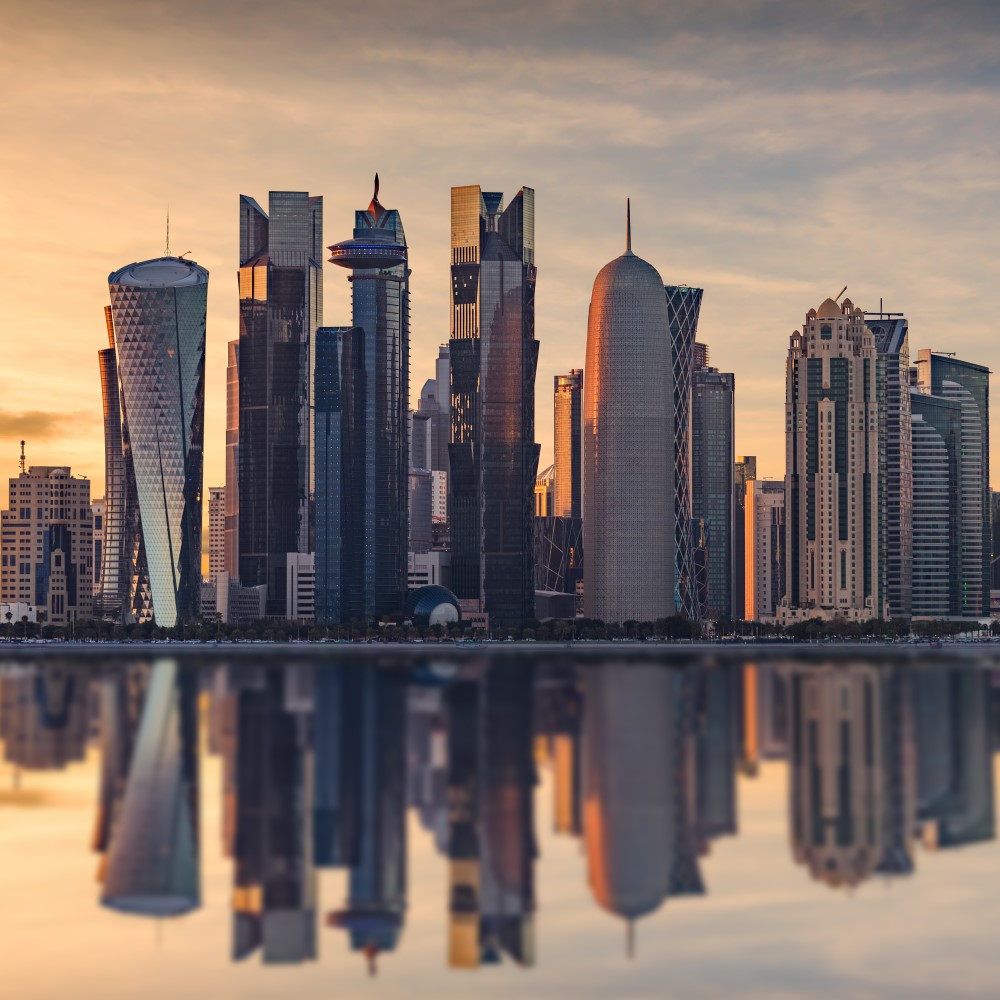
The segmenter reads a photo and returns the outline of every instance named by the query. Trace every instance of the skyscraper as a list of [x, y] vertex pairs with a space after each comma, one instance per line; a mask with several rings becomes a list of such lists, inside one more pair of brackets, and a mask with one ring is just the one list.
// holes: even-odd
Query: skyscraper
[[225, 516], [225, 537], [224, 548], [225, 570], [233, 580], [239, 580], [239, 353], [240, 343], [238, 339], [228, 343], [226, 414]]
[[880, 440], [880, 478], [883, 494], [880, 504], [885, 509], [885, 526], [881, 536], [880, 564], [886, 579], [885, 590], [891, 617], [910, 617], [912, 596], [912, 529], [913, 479], [910, 419], [908, 323], [902, 313], [877, 312], [865, 314], [865, 322], [875, 336], [877, 356], [878, 398], [881, 431]]
[[702, 289], [682, 285], [678, 286], [668, 285], [665, 289], [668, 308], [673, 377], [674, 461], [675, 609], [693, 621], [698, 619], [701, 611], [696, 593], [694, 560], [691, 526], [691, 414], [692, 380], [695, 367], [695, 340], [703, 293]]
[[877, 352], [874, 334], [865, 324], [863, 312], [846, 299], [842, 305], [829, 298], [816, 310], [808, 311], [802, 331], [791, 334], [786, 371], [786, 592], [778, 617], [787, 621], [799, 618], [839, 616], [857, 621], [884, 615], [886, 605], [881, 580], [879, 436], [880, 432], [877, 393]]
[[91, 516], [93, 532], [92, 538], [93, 544], [93, 558], [92, 565], [93, 591], [94, 597], [98, 598], [104, 551], [104, 533], [106, 517], [106, 502], [104, 498], [91, 500]]
[[240, 331], [238, 360], [238, 417], [239, 579], [244, 586], [267, 585], [266, 614], [283, 617], [286, 605], [286, 553], [313, 551], [311, 403], [313, 333], [322, 321], [322, 198], [302, 192], [270, 192], [268, 214], [251, 197], [240, 195]]
[[572, 368], [568, 374], [554, 376], [554, 458], [553, 515], [561, 517], [580, 517], [582, 504], [582, 461], [581, 457], [582, 437], [581, 414], [582, 406], [583, 370]]
[[129, 265], [108, 276], [122, 403], [130, 457], [126, 461], [126, 478], [134, 482], [136, 505], [156, 622], [167, 627], [198, 617], [200, 606], [205, 354], [208, 272], [192, 261], [170, 256]]
[[[342, 539], [350, 535], [357, 540], [357, 563], [343, 563], [347, 572], [358, 574], [354, 584], [359, 600], [360, 617], [366, 620], [400, 610], [407, 586], [409, 472], [408, 447], [409, 281], [406, 240], [398, 210], [385, 209], [378, 200], [378, 175], [369, 208], [356, 212], [353, 238], [331, 246], [331, 262], [351, 270], [353, 326], [362, 333], [346, 356], [341, 354], [340, 380], [350, 380], [357, 405], [359, 395], [365, 419], [352, 423], [350, 436], [342, 439], [346, 460], [360, 477], [359, 488], [348, 501], [341, 491], [340, 522]], [[344, 465], [331, 467], [336, 478]]]
[[459, 598], [479, 600], [494, 620], [514, 622], [534, 618], [533, 555], [533, 493], [540, 449], [534, 439], [534, 386], [538, 349], [534, 326], [535, 283], [534, 189], [523, 187], [504, 209], [502, 192], [483, 192], [479, 186], [452, 187], [451, 244], [452, 307], [450, 344], [451, 388], [450, 501], [453, 588]]
[[691, 419], [691, 494], [692, 518], [702, 522], [707, 542], [707, 604], [701, 609], [704, 616], [713, 620], [732, 617], [735, 602], [733, 565], [734, 507], [735, 413], [734, 409], [735, 379], [733, 373], [723, 373], [714, 368], [695, 369], [692, 380]]
[[584, 504], [585, 606], [587, 616], [609, 622], [650, 621], [674, 614], [674, 431], [671, 345], [667, 336], [669, 316], [662, 278], [650, 264], [632, 253], [629, 218], [625, 253], [604, 266], [595, 280], [589, 312], [584, 410]]
[[746, 522], [747, 483], [756, 479], [756, 456], [738, 456], [734, 466], [733, 563], [733, 583], [734, 597], [733, 618], [738, 619], [750, 619], [749, 607], [745, 602], [747, 569], [745, 561], [747, 541], [745, 532]]
[[962, 614], [960, 581], [962, 566], [962, 511], [960, 501], [962, 454], [962, 406], [959, 400], [936, 396], [913, 389], [911, 393], [910, 410], [912, 467], [911, 614], [917, 617], [945, 618]]
[[937, 396], [957, 400], [962, 406], [961, 437], [961, 465], [958, 485], [962, 527], [960, 538], [960, 606], [962, 616], [978, 617], [989, 613], [990, 561], [992, 547], [989, 464], [989, 368], [922, 348], [918, 355], [918, 382], [921, 388]]

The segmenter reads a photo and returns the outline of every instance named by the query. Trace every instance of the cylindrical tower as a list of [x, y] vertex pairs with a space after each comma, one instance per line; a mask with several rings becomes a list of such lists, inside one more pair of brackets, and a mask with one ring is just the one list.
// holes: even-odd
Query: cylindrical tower
[[208, 271], [191, 261], [170, 256], [129, 265], [108, 276], [120, 383], [134, 470], [134, 482], [156, 623], [171, 628], [180, 620], [194, 621], [200, 612], [201, 566], [201, 514], [203, 465], [205, 348]]
[[596, 277], [589, 313], [584, 400], [584, 499], [585, 615], [608, 622], [651, 621], [674, 614], [674, 453], [673, 382], [668, 310], [663, 281], [654, 267], [631, 252], [630, 226], [626, 253], [607, 264]]

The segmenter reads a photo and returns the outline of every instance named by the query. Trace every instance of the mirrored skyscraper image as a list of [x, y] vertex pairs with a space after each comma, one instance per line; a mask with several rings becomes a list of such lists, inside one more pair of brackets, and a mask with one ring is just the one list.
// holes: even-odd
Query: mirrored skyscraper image
[[[208, 272], [192, 261], [168, 256], [130, 265], [108, 276], [122, 406], [127, 430], [126, 467], [127, 489], [132, 488], [155, 618], [159, 625], [168, 627], [197, 618], [200, 608], [206, 318]], [[131, 559], [133, 581], [130, 590], [134, 598], [141, 585], [141, 559]]]
[[478, 600], [495, 621], [516, 622], [534, 618], [533, 494], [539, 451], [534, 439], [534, 384], [538, 352], [534, 323], [535, 275], [534, 189], [523, 187], [505, 209], [501, 192], [483, 192], [479, 186], [452, 187], [451, 246], [452, 305], [450, 350], [451, 385], [450, 504], [453, 588], [459, 598]]
[[585, 608], [587, 617], [620, 623], [628, 620], [651, 621], [673, 615], [675, 607], [674, 522], [674, 396], [668, 308], [662, 278], [650, 264], [632, 253], [630, 220], [625, 253], [605, 266], [595, 280], [589, 313], [584, 408], [584, 494]]
[[266, 614], [285, 616], [287, 553], [314, 551], [311, 409], [313, 333], [322, 321], [322, 198], [303, 192], [271, 192], [267, 214], [253, 198], [240, 195], [239, 350], [235, 366], [238, 377], [238, 510], [227, 514], [238, 523], [239, 577], [244, 586], [267, 585]]

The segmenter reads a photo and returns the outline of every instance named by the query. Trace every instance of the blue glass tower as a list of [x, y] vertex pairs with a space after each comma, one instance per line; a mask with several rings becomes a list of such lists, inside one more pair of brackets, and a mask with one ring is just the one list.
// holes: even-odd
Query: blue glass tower
[[[384, 208], [378, 201], [378, 175], [369, 208], [356, 212], [353, 238], [331, 246], [331, 262], [351, 270], [354, 332], [324, 333], [326, 342], [317, 352], [316, 389], [327, 394], [316, 405], [316, 420], [335, 403], [331, 393], [336, 386], [340, 416], [339, 461], [334, 460], [332, 452], [316, 457], [317, 475], [324, 477], [323, 498], [317, 497], [317, 504], [324, 507], [327, 555], [332, 559], [329, 534], [339, 522], [340, 583], [329, 573], [333, 563], [317, 573], [317, 614], [323, 622], [367, 620], [400, 610], [407, 585], [408, 524], [408, 450], [409, 274], [405, 236], [398, 211]], [[333, 437], [328, 437], [325, 446], [334, 448]], [[351, 558], [343, 547], [356, 548]]]

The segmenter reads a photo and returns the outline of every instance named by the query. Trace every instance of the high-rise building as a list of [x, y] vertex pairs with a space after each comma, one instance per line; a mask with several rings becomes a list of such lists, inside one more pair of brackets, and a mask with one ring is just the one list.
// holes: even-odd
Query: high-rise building
[[432, 412], [418, 410], [409, 412], [409, 552], [426, 552], [431, 549], [433, 541], [432, 523], [433, 497], [433, 478], [430, 466], [432, 460], [434, 423]]
[[667, 335], [669, 316], [662, 278], [650, 264], [632, 253], [630, 219], [625, 253], [603, 267], [595, 281], [589, 312], [584, 410], [584, 501], [585, 607], [587, 616], [610, 622], [651, 621], [674, 614], [674, 430], [671, 346]]
[[814, 617], [841, 617], [858, 620], [884, 616], [886, 607], [881, 566], [880, 512], [879, 423], [876, 341], [861, 312], [847, 299], [842, 306], [830, 298], [808, 313], [801, 331], [791, 334], [786, 371], [786, 595], [779, 610], [779, 618], [786, 621]]
[[1000, 590], [1000, 550], [1000, 512], [1000, 491], [991, 491], [991, 542], [993, 550], [991, 560], [991, 578], [990, 582], [991, 590]]
[[749, 619], [749, 606], [745, 604], [747, 570], [745, 565], [746, 545], [745, 525], [746, 513], [747, 482], [757, 479], [756, 456], [738, 456], [734, 466], [733, 563], [733, 584], [734, 596], [733, 619]]
[[226, 414], [225, 519], [224, 559], [226, 571], [234, 581], [239, 579], [239, 349], [240, 343], [238, 339], [228, 343]]
[[735, 603], [733, 563], [734, 514], [735, 408], [735, 376], [731, 373], [723, 373], [713, 368], [695, 369], [692, 380], [691, 423], [691, 501], [693, 518], [702, 522], [707, 542], [707, 604], [701, 614], [710, 619], [731, 618]]
[[226, 487], [209, 487], [209, 569], [208, 580], [214, 580], [217, 574], [227, 571], [226, 562]]
[[885, 511], [884, 529], [880, 535], [882, 548], [880, 563], [885, 579], [884, 587], [891, 617], [910, 617], [912, 596], [912, 530], [913, 480], [910, 414], [908, 324], [902, 313], [877, 312], [865, 314], [865, 323], [872, 331], [876, 340], [879, 415], [881, 431], [880, 440], [880, 478], [882, 493], [880, 505]]
[[285, 574], [287, 552], [313, 552], [313, 449], [311, 433], [312, 345], [314, 332], [322, 321], [322, 198], [303, 192], [270, 192], [268, 214], [251, 197], [240, 195], [240, 236], [239, 259], [240, 330], [238, 360], [238, 527], [239, 579], [244, 586], [268, 586], [267, 614], [282, 618], [286, 609]]
[[[701, 610], [696, 593], [694, 559], [691, 527], [691, 414], [692, 380], [695, 367], [695, 340], [704, 290], [683, 285], [677, 286], [667, 285], [665, 289], [668, 307], [673, 377], [674, 467], [675, 610], [693, 620], [700, 618]], [[707, 348], [704, 365], [699, 367], [707, 367]]]
[[112, 314], [110, 305], [104, 309], [109, 346], [98, 352], [102, 393], [105, 455], [105, 512], [103, 553], [99, 576], [95, 573], [96, 591], [94, 610], [99, 614], [120, 617], [127, 606], [130, 588], [129, 561], [126, 546], [126, 527], [130, 519], [126, 504], [131, 491], [127, 471], [125, 439]]
[[785, 593], [784, 557], [785, 535], [785, 486], [783, 481], [747, 480], [744, 505], [745, 575], [744, 619], [751, 621], [761, 621], [774, 618], [778, 604]]
[[364, 558], [362, 539], [351, 520], [363, 507], [364, 474], [363, 453], [354, 443], [364, 436], [365, 410], [362, 357], [363, 353], [363, 331], [357, 327], [321, 327], [316, 331], [314, 403], [315, 430], [316, 540], [315, 564], [316, 592], [315, 608], [317, 622], [328, 624], [365, 620], [363, 576]]
[[[322, 391], [340, 395], [341, 461], [326, 467], [324, 490], [339, 492], [339, 525], [341, 545], [354, 545], [354, 558], [341, 561], [341, 614], [368, 620], [400, 610], [407, 587], [409, 481], [408, 440], [409, 273], [405, 235], [398, 210], [383, 208], [378, 199], [378, 176], [368, 209], [356, 211], [353, 237], [331, 246], [331, 262], [351, 270], [353, 330], [330, 334], [333, 353], [325, 346], [322, 369], [317, 353], [317, 393], [321, 380], [335, 379], [331, 363], [336, 366], [337, 383]], [[330, 610], [328, 592], [319, 601], [325, 616]], [[344, 402], [354, 408], [351, 419], [344, 421]], [[325, 532], [336, 530], [337, 520], [323, 525]], [[322, 406], [327, 409], [336, 402], [330, 396]], [[330, 577], [324, 576], [324, 587], [330, 587]], [[316, 414], [319, 421], [321, 408], [317, 401]]]
[[91, 500], [91, 509], [93, 533], [93, 591], [95, 602], [99, 599], [100, 589], [100, 582], [104, 551], [104, 534], [106, 514], [106, 503], [104, 498]]
[[72, 476], [69, 467], [31, 467], [9, 480], [8, 509], [0, 513], [0, 604], [28, 604], [45, 613], [49, 624], [63, 625], [91, 616], [93, 600], [93, 521], [90, 503], [90, 480]]
[[[170, 628], [180, 620], [194, 620], [199, 614], [201, 586], [202, 504], [206, 314], [208, 272], [191, 260], [165, 257], [126, 266], [108, 276], [126, 443], [126, 480], [130, 492], [134, 483], [134, 500], [148, 574], [153, 613], [158, 624]], [[133, 575], [130, 591], [134, 608], [139, 576]]]
[[959, 472], [958, 490], [961, 521], [960, 550], [960, 606], [962, 616], [978, 617], [989, 613], [990, 561], [992, 551], [989, 464], [989, 368], [922, 348], [918, 354], [918, 382], [920, 387], [936, 396], [957, 400], [962, 406], [961, 437], [961, 466]]
[[435, 362], [435, 378], [426, 380], [421, 391], [417, 411], [427, 416], [430, 421], [431, 447], [427, 469], [448, 473], [448, 448], [450, 432], [450, 354], [448, 345], [440, 345], [438, 357]]
[[451, 241], [452, 308], [450, 350], [451, 381], [450, 506], [453, 588], [459, 598], [477, 600], [496, 622], [514, 622], [534, 618], [533, 553], [533, 492], [540, 450], [534, 439], [534, 384], [538, 351], [534, 321], [535, 284], [534, 189], [523, 187], [504, 209], [502, 192], [484, 192], [476, 185], [452, 188]]
[[944, 618], [961, 615], [961, 557], [962, 511], [960, 503], [960, 488], [962, 459], [962, 407], [960, 401], [932, 395], [915, 390], [911, 391], [910, 409], [912, 469], [911, 614], [916, 617]]
[[569, 374], [554, 376], [554, 454], [553, 515], [561, 517], [580, 517], [582, 504], [582, 460], [581, 456], [582, 436], [581, 414], [582, 408], [583, 374], [582, 369], [571, 369]]

